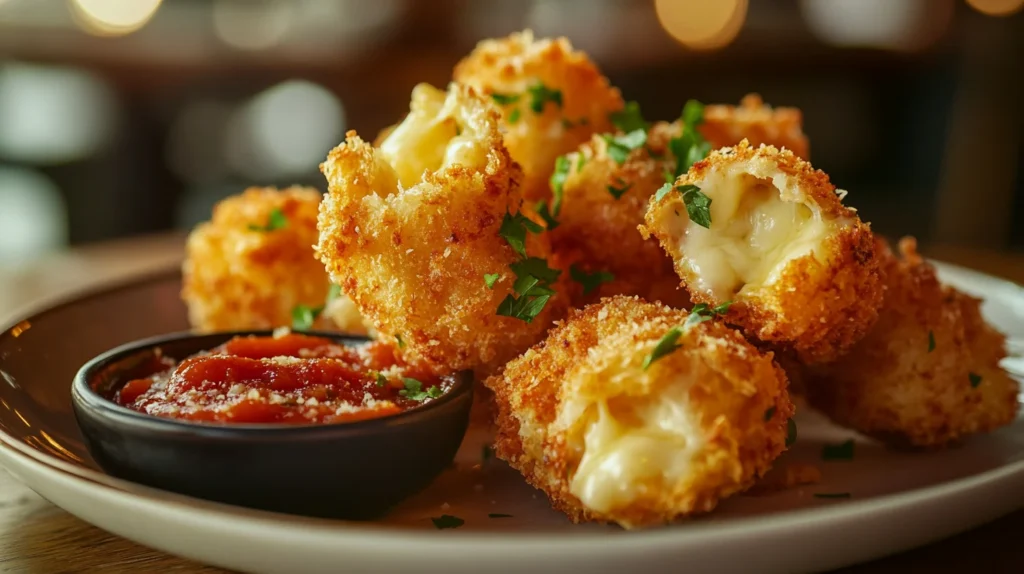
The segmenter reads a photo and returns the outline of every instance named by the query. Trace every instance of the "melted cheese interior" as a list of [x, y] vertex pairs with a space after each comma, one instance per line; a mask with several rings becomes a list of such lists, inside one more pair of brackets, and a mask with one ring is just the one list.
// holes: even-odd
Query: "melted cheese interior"
[[413, 90], [410, 114], [381, 142], [380, 151], [395, 171], [402, 186], [408, 188], [421, 182], [425, 172], [433, 172], [457, 164], [467, 167], [485, 166], [487, 159], [486, 151], [476, 140], [477, 132], [466, 116], [466, 111], [454, 92], [447, 93], [427, 84], [419, 84]]
[[687, 402], [687, 385], [683, 383], [663, 390], [657, 397], [617, 397], [591, 404], [584, 415], [588, 420], [583, 426], [583, 455], [570, 483], [570, 491], [587, 507], [600, 512], [607, 512], [626, 507], [648, 493], [655, 493], [667, 486], [686, 480], [694, 455], [705, 444], [699, 425]]
[[832, 230], [834, 222], [825, 220], [818, 210], [798, 201], [784, 201], [772, 180], [759, 178], [735, 169], [730, 173], [712, 173], [700, 188], [711, 200], [711, 228], [707, 229], [685, 218], [678, 218], [685, 227], [679, 235], [681, 239], [680, 250], [696, 277], [697, 287], [720, 300], [730, 300], [738, 294], [772, 284], [777, 279], [789, 261], [812, 252], [822, 257], [820, 246]]

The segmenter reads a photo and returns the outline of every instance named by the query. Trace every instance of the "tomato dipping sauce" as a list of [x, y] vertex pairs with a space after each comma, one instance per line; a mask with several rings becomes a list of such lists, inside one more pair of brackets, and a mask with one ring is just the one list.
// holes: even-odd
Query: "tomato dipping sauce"
[[267, 337], [237, 337], [209, 351], [196, 354], [178, 363], [158, 352], [143, 369], [143, 376], [137, 375], [107, 397], [117, 404], [153, 416], [196, 421], [231, 423], [321, 424], [356, 421], [392, 415], [441, 397], [455, 383], [453, 378], [436, 376], [401, 361], [387, 344], [371, 342], [358, 346], [340, 345], [330, 339], [283, 332]]

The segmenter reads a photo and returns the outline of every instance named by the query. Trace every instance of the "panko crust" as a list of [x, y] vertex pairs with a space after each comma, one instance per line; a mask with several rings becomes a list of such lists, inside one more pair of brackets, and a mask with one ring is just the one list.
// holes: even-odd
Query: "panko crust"
[[[320, 207], [317, 255], [332, 277], [355, 302], [382, 339], [401, 339], [404, 357], [425, 363], [440, 373], [473, 368], [479, 375], [490, 372], [541, 339], [553, 319], [565, 311], [564, 299], [556, 294], [532, 323], [495, 314], [501, 301], [511, 293], [516, 278], [508, 265], [520, 258], [499, 234], [504, 215], [520, 211], [520, 171], [502, 144], [497, 110], [471, 88], [452, 83], [447, 96], [465, 117], [461, 134], [475, 134], [471, 145], [486, 159], [483, 165], [452, 164], [434, 171], [426, 170], [419, 183], [403, 189], [385, 155], [349, 131], [346, 141], [331, 151], [321, 168], [329, 183], [329, 191]], [[551, 247], [545, 235], [528, 234], [527, 251], [530, 256], [548, 257]], [[484, 274], [501, 273], [492, 290], [485, 287]]]
[[[770, 468], [771, 463], [785, 448], [788, 421], [794, 409], [786, 389], [787, 379], [768, 354], [760, 353], [737, 332], [717, 322], [706, 322], [685, 330], [679, 341], [682, 348], [658, 360], [645, 372], [641, 363], [668, 330], [684, 324], [688, 312], [642, 301], [636, 297], [616, 296], [572, 312], [550, 332], [547, 338], [485, 382], [494, 391], [498, 408], [496, 454], [522, 473], [528, 482], [546, 493], [554, 507], [576, 521], [611, 521], [630, 528], [660, 524], [670, 520], [712, 510], [721, 499], [749, 487]], [[679, 374], [695, 373], [687, 398], [699, 414], [699, 427], [706, 443], [693, 457], [689, 478], [666, 488], [651, 489], [627, 506], [606, 514], [586, 508], [569, 489], [582, 454], [579, 439], [585, 421], [577, 420], [564, 427], [559, 421], [559, 412], [570, 398], [585, 396], [609, 398], [655, 396]]]
[[737, 106], [721, 104], [709, 105], [704, 108], [704, 122], [697, 128], [713, 148], [734, 146], [746, 138], [754, 147], [764, 144], [787, 149], [805, 160], [809, 159], [809, 141], [802, 128], [802, 113], [798, 108], [784, 107], [773, 108], [764, 103], [759, 94], [747, 94]]
[[[846, 355], [836, 362], [807, 369], [808, 401], [838, 423], [898, 447], [941, 447], [973, 434], [988, 432], [1014, 421], [1018, 410], [1019, 384], [998, 366], [1006, 353], [1004, 336], [985, 322], [980, 313], [980, 301], [938, 281], [934, 267], [918, 256], [914, 239], [906, 238], [900, 244], [901, 259], [879, 238], [886, 280], [885, 302], [875, 327]], [[982, 377], [976, 388], [972, 387], [971, 373]]]
[[[283, 190], [254, 187], [223, 200], [215, 206], [211, 220], [196, 227], [187, 238], [183, 275], [182, 297], [188, 308], [190, 322], [195, 329], [203, 331], [265, 329], [292, 325], [292, 308], [301, 304], [316, 308], [324, 304], [330, 285], [326, 272], [314, 256], [313, 245], [317, 240], [316, 221], [321, 194], [317, 189], [294, 186]], [[274, 210], [280, 210], [287, 220], [285, 228], [268, 231], [255, 230], [250, 226], [265, 227]], [[366, 333], [357, 313], [339, 327], [349, 332]], [[339, 328], [328, 316], [322, 315], [314, 328], [332, 330]]]
[[[493, 94], [522, 95], [517, 102], [501, 106], [505, 144], [514, 160], [523, 167], [523, 194], [530, 202], [550, 198], [549, 179], [553, 171], [556, 158], [575, 149], [594, 134], [613, 131], [608, 115], [624, 106], [620, 91], [611, 84], [584, 52], [574, 50], [569, 40], [563, 37], [535, 39], [531, 30], [526, 30], [504, 38], [484, 40], [454, 68], [453, 78], [457, 82], [471, 86], [488, 98]], [[527, 88], [538, 82], [561, 93], [561, 106], [547, 104], [540, 115], [531, 110]]]
[[[689, 308], [689, 299], [674, 270], [672, 262], [655, 240], [642, 237], [636, 227], [642, 223], [650, 198], [664, 183], [664, 172], [675, 168], [667, 148], [669, 139], [678, 136], [682, 128], [677, 124], [658, 122], [649, 129], [647, 145], [631, 152], [621, 166], [608, 155], [608, 143], [598, 134], [568, 156], [570, 168], [563, 186], [563, 197], [557, 225], [550, 233], [553, 250], [587, 273], [602, 271], [613, 273], [614, 279], [585, 295], [581, 286], [573, 287], [572, 305], [580, 307], [612, 295], [637, 295], [650, 301], [659, 301], [677, 308]], [[627, 190], [617, 198], [609, 191], [609, 186]]]
[[[755, 147], [743, 140], [738, 146], [713, 151], [705, 160], [697, 162], [675, 182], [675, 187], [701, 184], [712, 171], [747, 162], [765, 162], [779, 173], [785, 175], [802, 196], [794, 199], [814, 204], [826, 218], [848, 221], [845, 226], [833, 230], [818, 248], [821, 258], [811, 253], [788, 261], [782, 276], [769, 285], [738, 295], [729, 309], [727, 321], [741, 327], [747, 335], [776, 346], [784, 352], [793, 352], [803, 362], [810, 364], [827, 362], [840, 356], [861, 338], [876, 320], [883, 295], [883, 285], [879, 270], [879, 257], [869, 225], [860, 220], [856, 211], [842, 204], [840, 193], [825, 174], [790, 151], [763, 145]], [[692, 302], [715, 306], [726, 303], [709, 292], [695, 288], [697, 275], [687, 263], [680, 249], [680, 238], [658, 224], [670, 211], [686, 218], [686, 208], [681, 193], [669, 193], [660, 201], [652, 201], [640, 230], [644, 237], [656, 236], [664, 250], [673, 257], [676, 271], [687, 287]]]

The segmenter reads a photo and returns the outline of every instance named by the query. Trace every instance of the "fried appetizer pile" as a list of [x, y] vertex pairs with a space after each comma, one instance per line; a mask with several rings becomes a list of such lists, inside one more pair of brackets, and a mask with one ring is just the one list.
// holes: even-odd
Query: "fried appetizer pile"
[[802, 112], [796, 108], [780, 107], [775, 109], [765, 104], [758, 94], [749, 94], [741, 100], [740, 106], [722, 105], [708, 105], [704, 111], [704, 120], [699, 129], [702, 134], [712, 145], [714, 149], [735, 145], [745, 139], [753, 146], [764, 144], [787, 149], [802, 159], [809, 160], [809, 145], [808, 140], [802, 129]]
[[[194, 328], [204, 331], [263, 329], [292, 325], [296, 308], [321, 309], [329, 298], [330, 283], [322, 265], [314, 256], [313, 247], [318, 237], [316, 225], [321, 193], [313, 188], [292, 187], [282, 190], [271, 188], [251, 188], [216, 204], [211, 221], [196, 226], [188, 238], [183, 273], [183, 298], [188, 308], [190, 321]], [[340, 313], [332, 312], [319, 315], [310, 327], [359, 333], [367, 332], [358, 313]], [[336, 297], [329, 307], [345, 304], [345, 297]]]
[[486, 374], [537, 342], [565, 306], [557, 292], [561, 272], [546, 265], [551, 248], [541, 226], [521, 210], [520, 171], [504, 147], [499, 129], [500, 114], [491, 102], [468, 87], [453, 83], [446, 93], [423, 83], [413, 90], [410, 114], [375, 148], [350, 131], [345, 142], [332, 150], [321, 168], [329, 183], [329, 191], [320, 208], [317, 254], [332, 278], [353, 300], [383, 340], [396, 340], [406, 358], [421, 361], [439, 372], [468, 369]]
[[752, 147], [745, 140], [735, 147], [718, 149], [654, 196], [640, 231], [646, 236], [655, 236], [673, 261], [693, 301], [714, 306], [732, 302], [726, 321], [741, 326], [746, 334], [795, 354], [806, 364], [833, 361], [860, 339], [876, 320], [883, 292], [875, 246], [869, 226], [840, 201], [843, 193], [830, 183], [828, 176], [788, 151], [768, 146]]
[[485, 382], [495, 392], [499, 427], [495, 454], [523, 473], [529, 483], [545, 492], [554, 506], [575, 521], [611, 521], [630, 528], [659, 524], [681, 517], [712, 510], [721, 499], [748, 488], [785, 448], [789, 418], [793, 412], [783, 372], [773, 363], [771, 354], [760, 353], [737, 332], [716, 321], [697, 322], [685, 311], [643, 301], [635, 297], [616, 296], [576, 311], [550, 332], [547, 338]]
[[1018, 384], [998, 366], [1005, 353], [1004, 336], [986, 323], [980, 313], [979, 300], [940, 283], [933, 268], [917, 254], [914, 240], [906, 239], [900, 243], [901, 259], [882, 245], [886, 286], [885, 300], [878, 322], [852, 350], [838, 361], [809, 369], [806, 392], [811, 403], [838, 423], [898, 447], [938, 447], [972, 434], [990, 431], [1013, 421], [1018, 410]]
[[642, 223], [650, 198], [664, 182], [664, 173], [674, 170], [674, 161], [668, 151], [668, 142], [681, 132], [679, 125], [660, 122], [649, 129], [645, 142], [639, 140], [630, 150], [620, 143], [628, 135], [596, 135], [576, 151], [560, 158], [555, 179], [555, 195], [558, 199], [557, 221], [550, 225], [552, 249], [571, 265], [572, 276], [577, 279], [572, 298], [574, 306], [581, 306], [614, 294], [637, 295], [651, 301], [657, 301], [679, 308], [688, 307], [689, 300], [673, 268], [672, 262], [655, 240], [642, 237], [636, 227]]
[[553, 171], [556, 158], [575, 149], [594, 134], [611, 131], [609, 114], [622, 108], [623, 102], [619, 91], [611, 85], [585, 53], [575, 50], [566, 38], [535, 40], [530, 30], [499, 39], [481, 41], [474, 50], [454, 68], [454, 81], [471, 86], [501, 107], [505, 143], [513, 159], [523, 168], [523, 195], [530, 201], [546, 200], [550, 194], [548, 181]]

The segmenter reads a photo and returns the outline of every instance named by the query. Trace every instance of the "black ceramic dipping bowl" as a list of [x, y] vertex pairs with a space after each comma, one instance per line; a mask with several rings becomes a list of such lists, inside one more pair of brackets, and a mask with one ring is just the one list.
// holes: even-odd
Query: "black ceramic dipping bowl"
[[[123, 385], [137, 367], [159, 347], [165, 355], [179, 361], [195, 353], [215, 347], [237, 335], [271, 335], [269, 331], [204, 334], [179, 333], [134, 342], [106, 352], [82, 366], [72, 385], [72, 406], [90, 452], [98, 464], [111, 475], [150, 486], [210, 500], [271, 511], [330, 518], [370, 519], [381, 515], [398, 502], [424, 488], [451, 463], [467, 429], [473, 387], [471, 372], [457, 374], [453, 385], [442, 397], [398, 414], [358, 422], [311, 425], [233, 424], [202, 423], [151, 416], [122, 407], [101, 395]], [[304, 333], [331, 339], [344, 346], [367, 342], [367, 338], [324, 333]]]

